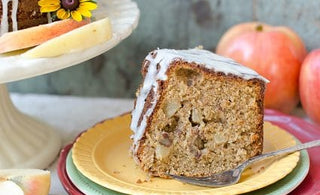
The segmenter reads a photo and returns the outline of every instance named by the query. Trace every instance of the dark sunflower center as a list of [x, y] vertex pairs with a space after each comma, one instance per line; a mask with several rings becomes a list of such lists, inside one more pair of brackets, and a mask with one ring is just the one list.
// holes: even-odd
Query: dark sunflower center
[[72, 10], [76, 10], [79, 6], [80, 2], [79, 4], [79, 0], [61, 0], [61, 4], [64, 9], [74, 11]]

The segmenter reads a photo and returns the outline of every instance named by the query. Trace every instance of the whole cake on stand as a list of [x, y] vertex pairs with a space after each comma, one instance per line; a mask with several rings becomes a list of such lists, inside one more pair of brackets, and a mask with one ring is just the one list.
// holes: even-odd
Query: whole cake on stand
[[4, 34], [6, 32], [19, 30], [35, 26], [48, 23], [48, 19], [47, 14], [42, 14], [40, 13], [40, 9], [38, 5], [38, 0], [1, 0], [0, 7], [0, 13], [1, 19], [0, 17], [1, 27], [1, 34]]
[[[53, 128], [37, 120], [18, 111], [12, 103], [10, 97], [6, 88], [5, 83], [25, 79], [59, 70], [88, 60], [109, 50], [131, 34], [132, 30], [137, 26], [140, 12], [135, 2], [125, 0], [110, 0], [106, 1], [98, 1], [99, 8], [92, 13], [94, 19], [98, 22], [108, 17], [110, 19], [112, 28], [112, 38], [108, 40], [83, 49], [67, 52], [62, 55], [52, 57], [28, 58], [20, 52], [15, 52], [0, 54], [0, 144], [1, 148], [0, 153], [0, 169], [7, 168], [46, 168], [56, 157], [61, 147], [61, 142], [59, 136]], [[39, 2], [35, 0], [1, 0], [0, 8], [1, 27], [0, 31], [2, 35], [9, 31], [19, 30], [48, 22], [47, 14], [40, 14], [39, 7], [36, 6]], [[83, 28], [79, 28], [76, 35], [85, 36], [87, 26], [83, 26]], [[64, 36], [70, 37], [70, 35], [65, 34]]]

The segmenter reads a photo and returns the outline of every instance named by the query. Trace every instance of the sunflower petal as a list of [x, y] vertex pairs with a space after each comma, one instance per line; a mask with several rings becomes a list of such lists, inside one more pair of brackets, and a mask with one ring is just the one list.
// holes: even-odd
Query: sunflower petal
[[60, 0], [39, 0], [38, 3], [43, 3], [41, 4], [46, 3], [48, 4], [52, 3], [56, 3], [56, 2], [60, 3]]
[[71, 15], [73, 19], [79, 22], [82, 21], [82, 14], [81, 16], [80, 12], [76, 11], [71, 11]]
[[78, 8], [80, 9], [76, 10], [83, 16], [89, 18], [92, 16], [91, 12], [85, 9]]
[[56, 5], [60, 5], [60, 1], [58, 0], [40, 0], [38, 3], [39, 6], [47, 6]]
[[80, 2], [87, 2], [92, 0], [80, 0]]
[[59, 9], [56, 14], [57, 14], [57, 16], [58, 18], [63, 20], [69, 18], [70, 16], [70, 12], [67, 11], [63, 9]]
[[85, 9], [89, 10], [93, 10], [97, 8], [98, 7], [96, 3], [90, 2], [81, 2], [79, 7]]
[[59, 9], [60, 7], [60, 5], [54, 5], [50, 6], [43, 6], [40, 8], [40, 12], [43, 13], [49, 12], [53, 12]]

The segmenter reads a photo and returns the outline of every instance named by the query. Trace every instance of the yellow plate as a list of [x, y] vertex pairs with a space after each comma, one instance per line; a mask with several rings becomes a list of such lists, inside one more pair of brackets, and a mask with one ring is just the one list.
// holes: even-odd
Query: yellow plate
[[[230, 186], [218, 188], [208, 188], [185, 184], [179, 182], [171, 179], [153, 178], [149, 179], [146, 174], [137, 167], [134, 161], [129, 155], [129, 150], [131, 143], [130, 136], [132, 133], [129, 126], [131, 118], [129, 114], [105, 121], [93, 127], [84, 133], [78, 139], [73, 147], [73, 160], [77, 168], [81, 173], [94, 182], [110, 189], [120, 192], [130, 194], [198, 194], [236, 194], [248, 192], [265, 187], [283, 178], [293, 170], [299, 160], [300, 152], [294, 153], [282, 158], [253, 165], [252, 168], [244, 172], [239, 183]], [[275, 150], [295, 145], [295, 138], [285, 131], [265, 121], [264, 130], [264, 152]]]

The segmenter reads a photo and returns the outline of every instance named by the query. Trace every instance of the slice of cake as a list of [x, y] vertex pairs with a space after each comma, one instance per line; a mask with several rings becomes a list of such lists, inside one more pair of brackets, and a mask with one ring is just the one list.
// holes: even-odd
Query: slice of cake
[[199, 49], [182, 50], [159, 49], [150, 53], [143, 62], [142, 74], [144, 81], [137, 93], [135, 108], [132, 113], [132, 119], [131, 128], [134, 132], [132, 150], [133, 157], [143, 170], [154, 176], [167, 177], [167, 173], [188, 176], [206, 176], [232, 168], [253, 156], [260, 154], [263, 148], [263, 104], [266, 79], [260, 76], [254, 71], [231, 60], [214, 54], [208, 51]]

